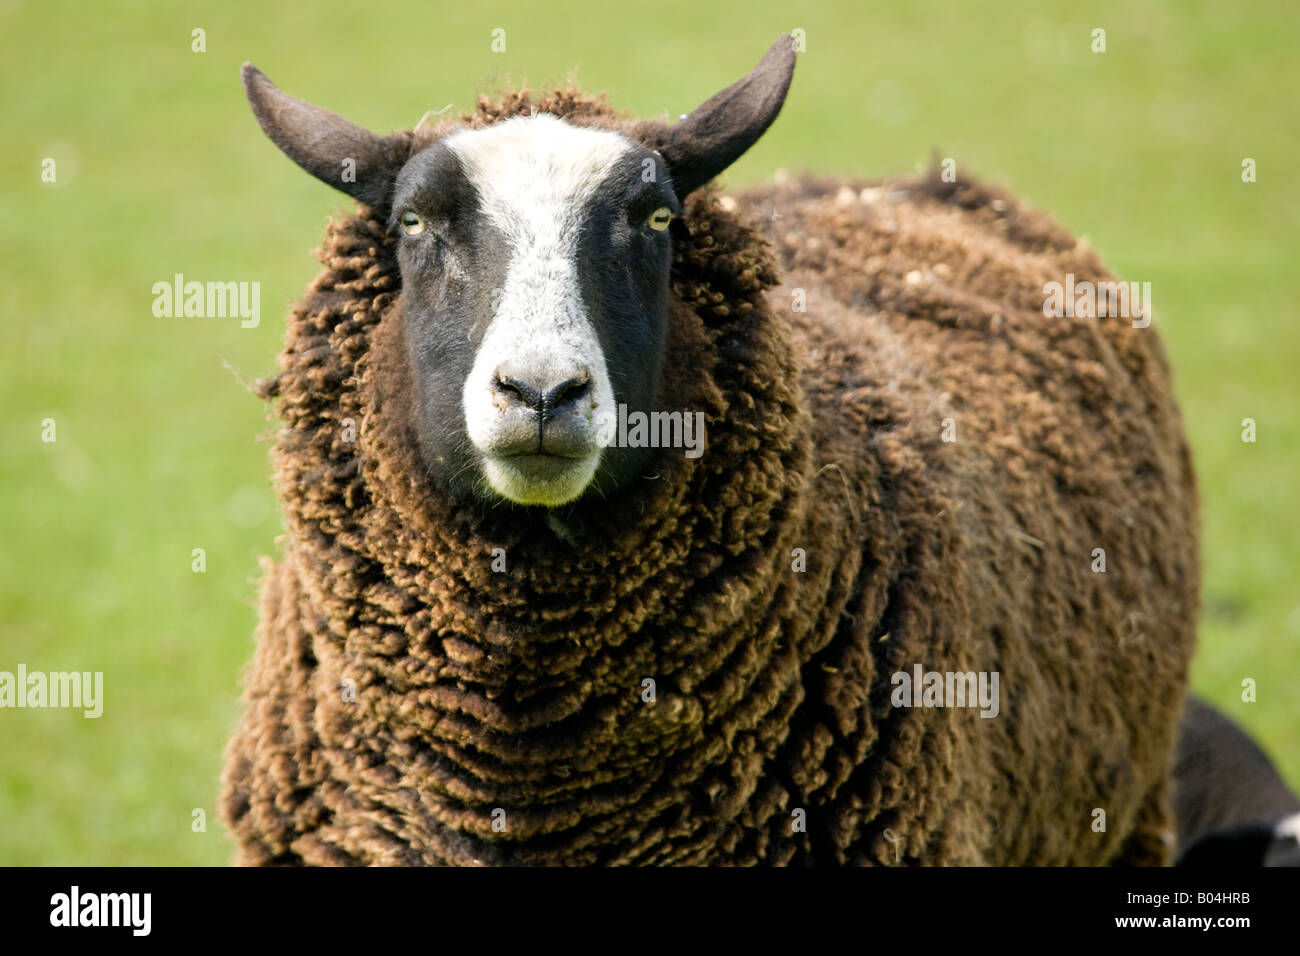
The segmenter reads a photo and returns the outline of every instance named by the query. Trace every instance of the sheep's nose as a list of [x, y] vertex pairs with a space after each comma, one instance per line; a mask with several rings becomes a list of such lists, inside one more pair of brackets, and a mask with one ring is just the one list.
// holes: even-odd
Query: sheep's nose
[[524, 408], [547, 418], [563, 413], [579, 402], [589, 392], [591, 379], [589, 370], [585, 368], [572, 368], [558, 374], [540, 375], [523, 373], [518, 370], [503, 366], [497, 369], [493, 379], [492, 388], [498, 402], [504, 402], [506, 408], [513, 406]]

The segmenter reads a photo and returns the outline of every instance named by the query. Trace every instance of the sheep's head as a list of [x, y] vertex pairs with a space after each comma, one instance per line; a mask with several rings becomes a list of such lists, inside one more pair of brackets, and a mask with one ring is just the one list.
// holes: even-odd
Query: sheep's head
[[559, 507], [594, 489], [608, 495], [643, 469], [651, 449], [610, 447], [618, 412], [656, 411], [668, 320], [673, 236], [685, 197], [736, 161], [773, 122], [783, 102], [794, 67], [793, 42], [783, 36], [748, 76], [714, 96], [677, 124], [578, 125], [549, 114], [515, 116], [482, 128], [458, 128], [421, 147], [409, 133], [379, 137], [324, 110], [287, 96], [248, 63], [242, 73], [247, 94], [264, 132], [303, 169], [385, 215], [395, 236], [402, 288], [398, 302], [415, 388], [414, 428], [428, 470], [453, 492], [528, 505]]

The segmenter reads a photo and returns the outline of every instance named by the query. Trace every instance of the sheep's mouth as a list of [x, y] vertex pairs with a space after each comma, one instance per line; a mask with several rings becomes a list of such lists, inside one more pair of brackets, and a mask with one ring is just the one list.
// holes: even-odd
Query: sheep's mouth
[[542, 452], [486, 456], [483, 463], [483, 473], [488, 484], [496, 493], [513, 502], [526, 505], [559, 506], [575, 500], [585, 491], [596, 471], [600, 457], [599, 451], [577, 454], [561, 454]]
[[589, 456], [585, 454], [558, 453], [546, 451], [499, 456], [497, 457], [525, 474], [536, 474], [543, 477], [564, 472]]

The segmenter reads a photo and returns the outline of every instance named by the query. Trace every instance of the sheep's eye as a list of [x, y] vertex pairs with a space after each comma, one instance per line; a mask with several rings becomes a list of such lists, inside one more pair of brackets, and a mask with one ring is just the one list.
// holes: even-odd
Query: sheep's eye
[[668, 206], [662, 206], [653, 211], [647, 221], [647, 225], [652, 229], [658, 231], [663, 231], [667, 229], [674, 215]]
[[405, 211], [400, 218], [400, 225], [403, 231], [408, 235], [417, 235], [421, 233], [425, 230], [425, 223], [417, 214], [412, 211]]

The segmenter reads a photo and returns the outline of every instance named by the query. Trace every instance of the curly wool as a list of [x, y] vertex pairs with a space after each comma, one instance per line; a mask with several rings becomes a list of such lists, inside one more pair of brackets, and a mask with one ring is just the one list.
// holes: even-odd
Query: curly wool
[[[547, 517], [537, 509], [483, 509], [439, 494], [421, 466], [411, 425], [412, 382], [402, 344], [393, 240], [367, 209], [330, 225], [321, 256], [326, 268], [291, 314], [280, 374], [263, 385], [284, 423], [274, 454], [275, 484], [289, 527], [283, 560], [268, 571], [244, 717], [230, 745], [221, 806], [243, 864], [1079, 864], [1168, 862], [1166, 789], [1194, 631], [1198, 577], [1194, 477], [1155, 330], [1131, 328], [1127, 320], [1044, 318], [1042, 285], [1063, 277], [1110, 278], [1097, 256], [1045, 219], [986, 187], [916, 179], [859, 193], [869, 184], [806, 180], [721, 200], [707, 192], [691, 197], [675, 244], [667, 369], [659, 407], [707, 413], [707, 450], [696, 460], [666, 449], [641, 482]], [[890, 675], [922, 669], [1000, 673], [1000, 715], [984, 720], [975, 708], [894, 708]], [[460, 122], [478, 126], [535, 109], [615, 129], [622, 121], [601, 103], [568, 90], [483, 103]], [[409, 136], [412, 151], [445, 134], [447, 127]], [[1090, 571], [1095, 547], [1107, 551], [1107, 573]], [[940, 439], [949, 417], [959, 440]]]

